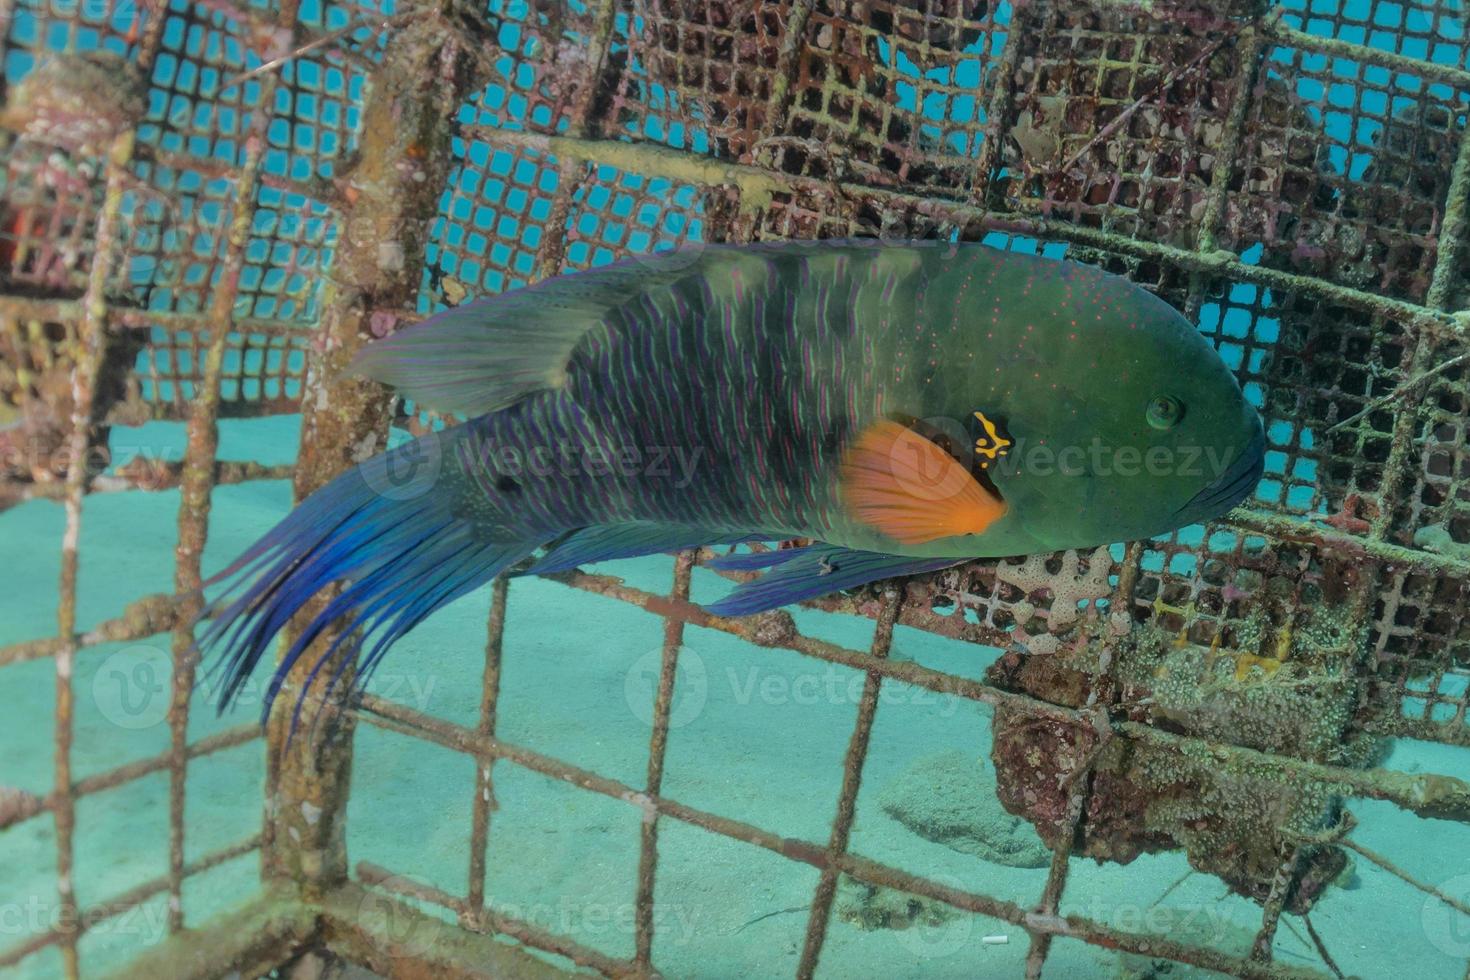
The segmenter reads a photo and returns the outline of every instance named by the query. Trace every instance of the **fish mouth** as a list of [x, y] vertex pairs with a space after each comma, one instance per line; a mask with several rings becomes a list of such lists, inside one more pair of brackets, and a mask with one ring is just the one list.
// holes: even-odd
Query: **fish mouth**
[[1224, 514], [1250, 495], [1263, 475], [1265, 442], [1263, 428], [1258, 423], [1251, 441], [1240, 455], [1213, 481], [1187, 502], [1177, 513], [1181, 526], [1203, 522]]

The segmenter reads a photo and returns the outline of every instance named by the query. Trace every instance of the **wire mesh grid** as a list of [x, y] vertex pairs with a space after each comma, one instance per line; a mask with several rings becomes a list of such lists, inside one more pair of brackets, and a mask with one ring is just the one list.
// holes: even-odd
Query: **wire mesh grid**
[[[682, 554], [667, 595], [576, 571], [561, 581], [643, 607], [666, 621], [646, 778], [636, 786], [499, 739], [496, 728], [507, 583], [494, 584], [479, 723], [465, 727], [368, 694], [350, 717], [465, 753], [478, 763], [465, 894], [405, 884], [389, 869], [358, 865], [356, 882], [451, 911], [467, 930], [507, 935], [610, 976], [654, 971], [660, 829], [679, 822], [752, 844], [818, 872], [797, 973], [816, 971], [840, 877], [890, 887], [1020, 927], [1030, 938], [1027, 972], [1038, 976], [1058, 937], [1250, 976], [1290, 975], [1271, 955], [1280, 914], [1311, 907], [1314, 875], [1345, 848], [1389, 864], [1350, 840], [1344, 797], [1384, 800], [1417, 814], [1470, 821], [1470, 788], [1454, 777], [1374, 769], [1370, 737], [1384, 734], [1466, 745], [1470, 473], [1465, 452], [1465, 198], [1470, 190], [1465, 43], [1457, 8], [1444, 4], [1220, 6], [1054, 3], [633, 0], [582, 4], [400, 5], [71, 2], [4, 2], [7, 149], [0, 247], [0, 396], [23, 412], [22, 445], [5, 447], [7, 500], [48, 494], [66, 505], [57, 637], [0, 648], [0, 666], [49, 658], [57, 667], [55, 789], [0, 807], [0, 829], [50, 815], [56, 828], [58, 900], [72, 923], [0, 950], [0, 967], [54, 947], [68, 977], [83, 973], [77, 943], [89, 926], [166, 893], [172, 931], [185, 928], [184, 880], [258, 848], [269, 877], [293, 877], [313, 895], [350, 889], [341, 834], [351, 740], [290, 749], [273, 721], [268, 816], [260, 834], [186, 862], [185, 775], [193, 762], [257, 737], [252, 725], [190, 742], [190, 639], [211, 495], [220, 483], [285, 476], [281, 468], [218, 459], [218, 418], [302, 410], [308, 420], [295, 485], [303, 493], [352, 459], [348, 440], [381, 431], [395, 414], [386, 400], [335, 378], [343, 353], [431, 310], [628, 254], [705, 241], [859, 236], [954, 237], [1093, 261], [1157, 291], [1197, 319], [1268, 419], [1267, 475], [1250, 506], [1217, 523], [1126, 547], [974, 566], [812, 603], [877, 621], [872, 647], [858, 651], [802, 635], [782, 612], [742, 622], [709, 617], [688, 602], [691, 569], [706, 553]], [[802, 841], [661, 794], [684, 623], [854, 669], [865, 677], [828, 839]], [[999, 791], [1053, 847], [1052, 871], [1033, 906], [955, 887], [849, 852], [855, 805], [882, 689], [900, 683], [994, 705]], [[641, 815], [633, 955], [618, 957], [492, 910], [484, 890], [497, 776], [503, 761], [633, 805]], [[1072, 853], [1118, 858], [1158, 837], [1262, 904], [1263, 919], [1250, 955], [1129, 933], [1061, 910]], [[72, 773], [73, 671], [89, 646], [171, 633], [175, 663], [169, 752], [81, 780]], [[148, 596], [84, 633], [76, 620], [77, 533], [86, 492], [162, 484], [181, 487], [176, 594]], [[169, 874], [87, 909], [75, 898], [77, 802], [157, 772], [169, 775]], [[1292, 819], [1251, 827], [1262, 848], [1221, 860], [1231, 827], [1217, 815], [1139, 826], [1109, 819], [1139, 797], [1216, 800], [1230, 777]], [[153, 417], [188, 420], [187, 456], [167, 473], [103, 472], [93, 461], [107, 429]], [[1204, 711], [1193, 694], [1220, 666], [1240, 681], [1312, 681], [1310, 698], [1283, 683], [1279, 706], [1320, 725], [1241, 734], [1230, 689]], [[888, 658], [895, 623], [1012, 650], [980, 681]], [[297, 800], [320, 804], [321, 827], [290, 824]], [[1041, 744], [1055, 761], [1041, 769], [1018, 758]]]

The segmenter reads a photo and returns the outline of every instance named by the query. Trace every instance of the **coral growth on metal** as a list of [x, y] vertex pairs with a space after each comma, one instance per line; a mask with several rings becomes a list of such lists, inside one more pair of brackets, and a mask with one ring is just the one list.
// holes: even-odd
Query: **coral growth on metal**
[[[1073, 0], [629, 0], [402, 5], [155, 3], [53, 1], [9, 22], [0, 126], [0, 503], [73, 479], [104, 490], [105, 453], [68, 453], [84, 323], [103, 317], [96, 383], [88, 392], [93, 447], [105, 447], [105, 427], [187, 417], [202, 385], [218, 383], [219, 417], [297, 411], [311, 385], [307, 363], [332, 348], [313, 328], [350, 314], [380, 335], [437, 307], [621, 256], [703, 241], [852, 236], [959, 237], [1090, 261], [1127, 275], [1181, 307], [1218, 346], [1267, 420], [1267, 474], [1254, 501], [1225, 520], [1128, 547], [971, 565], [905, 584], [898, 622], [1008, 650], [988, 673], [984, 697], [998, 699], [993, 750], [1002, 800], [1056, 848], [1116, 861], [1171, 847], [1266, 907], [1265, 943], [1281, 909], [1306, 910], [1344, 862], [1330, 835], [1341, 824], [1343, 771], [1373, 767], [1392, 734], [1470, 745], [1470, 496], [1466, 212], [1470, 180], [1466, 35], [1444, 29], [1451, 1], [1410, 5], [1371, 25], [1294, 0], [1265, 11], [1248, 2]], [[395, 81], [379, 69], [412, 18], [430, 15], [475, 63], [464, 100], [422, 96], [459, 124], [435, 211], [399, 218], [402, 236], [364, 246], [386, 204], [364, 199], [359, 136], [366, 93]], [[381, 304], [359, 281], [334, 282], [333, 254], [350, 249], [401, 279], [423, 266], [417, 303]], [[1190, 752], [1189, 744], [1226, 745], [1228, 760], [1271, 756], [1287, 768], [1266, 773]], [[869, 588], [816, 605], [878, 617], [881, 592]], [[792, 646], [797, 634], [778, 614], [742, 635]], [[1369, 781], [1357, 786], [1420, 811], [1411, 793]], [[112, 229], [117, 261], [94, 263], [99, 226]], [[573, 584], [634, 598], [603, 579], [568, 577]], [[408, 182], [427, 172], [408, 155], [393, 162]], [[215, 479], [272, 475], [219, 463]]]

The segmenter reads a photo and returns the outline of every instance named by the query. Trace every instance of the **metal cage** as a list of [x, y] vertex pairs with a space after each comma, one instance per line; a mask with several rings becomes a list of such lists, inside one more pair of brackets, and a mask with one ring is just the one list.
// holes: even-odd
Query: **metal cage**
[[[1470, 746], [1470, 491], [1466, 215], [1470, 186], [1470, 35], [1454, 0], [1399, 3], [1016, 0], [401, 0], [0, 0], [5, 33], [0, 268], [0, 402], [21, 420], [0, 432], [0, 507], [48, 497], [65, 508], [56, 635], [0, 647], [0, 676], [30, 660], [55, 664], [53, 788], [0, 795], [0, 834], [46, 820], [55, 828], [57, 926], [0, 945], [0, 969], [54, 953], [65, 977], [87, 974], [86, 932], [163, 895], [170, 938], [130, 968], [167, 976], [261, 975], [321, 949], [392, 976], [536, 976], [573, 965], [610, 976], [655, 974], [661, 830], [687, 824], [815, 869], [798, 976], [815, 974], [841, 877], [1013, 925], [1029, 939], [1026, 975], [1040, 976], [1056, 941], [1074, 940], [1241, 976], [1326, 975], [1272, 959], [1283, 912], [1305, 915], [1349, 851], [1397, 874], [1462, 916], [1470, 905], [1354, 840], [1350, 800], [1379, 800], [1425, 818], [1470, 822], [1470, 785], [1451, 773], [1403, 772], [1382, 765], [1385, 739]], [[190, 726], [197, 667], [188, 657], [213, 493], [224, 484], [289, 477], [299, 500], [398, 428], [442, 424], [340, 371], [357, 346], [441, 307], [617, 257], [701, 242], [851, 236], [950, 237], [1071, 255], [1125, 274], [1176, 304], [1216, 343], [1268, 420], [1267, 475], [1253, 501], [1216, 524], [1098, 552], [986, 563], [821, 600], [812, 606], [877, 621], [868, 649], [805, 636], [785, 611], [739, 621], [709, 617], [687, 600], [699, 552], [680, 555], [666, 592], [580, 571], [556, 579], [660, 616], [664, 633], [645, 779], [622, 781], [505, 740], [496, 732], [508, 583], [494, 583], [477, 725], [458, 724], [380, 696], [318, 707], [332, 718], [320, 737], [287, 742], [284, 717], [267, 724], [266, 815], [258, 833], [190, 858], [185, 774], [263, 735], [246, 718], [199, 738]], [[854, 670], [864, 677], [837, 798], [812, 801], [833, 819], [825, 839], [804, 839], [680, 802], [661, 791], [685, 624]], [[1052, 852], [1049, 876], [1031, 903], [970, 890], [851, 852], [849, 838], [882, 690], [901, 684], [992, 706], [992, 760], [1005, 806], [1033, 823]], [[516, 861], [494, 847], [495, 782], [512, 766], [630, 806], [639, 818], [633, 954], [615, 955], [491, 908], [485, 890], [486, 861]], [[443, 891], [366, 862], [349, 868], [344, 832], [356, 725], [378, 726], [473, 760], [464, 890]], [[1074, 855], [1119, 861], [1171, 847], [1261, 906], [1259, 930], [1248, 952], [1130, 931], [1061, 908]], [[167, 636], [173, 656], [167, 751], [82, 778], [73, 769], [75, 669], [99, 643]], [[117, 618], [82, 624], [76, 611], [84, 498], [93, 493], [179, 489], [174, 592], [139, 597]], [[153, 775], [167, 777], [168, 874], [84, 907], [76, 898], [78, 805]], [[303, 436], [294, 465], [219, 457], [219, 420], [301, 412]], [[888, 657], [896, 623], [1005, 651], [979, 679]], [[191, 877], [258, 852], [260, 894], [222, 919], [197, 922], [185, 893]], [[108, 434], [157, 419], [188, 423], [183, 459], [108, 466]]]

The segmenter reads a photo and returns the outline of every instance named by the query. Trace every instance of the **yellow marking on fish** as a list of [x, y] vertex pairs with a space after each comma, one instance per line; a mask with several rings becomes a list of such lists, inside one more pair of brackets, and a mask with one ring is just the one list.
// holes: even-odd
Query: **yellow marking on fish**
[[1006, 449], [1012, 445], [1012, 441], [1000, 435], [995, 425], [981, 411], [974, 411], [974, 416], [982, 425], [984, 429], [984, 435], [975, 442], [975, 454], [986, 457], [987, 461], [981, 463], [982, 469], [989, 466], [988, 460], [993, 460], [1000, 456], [1006, 456]]

